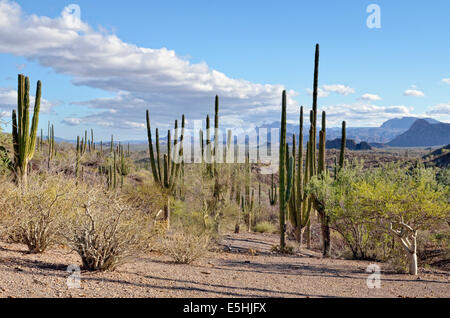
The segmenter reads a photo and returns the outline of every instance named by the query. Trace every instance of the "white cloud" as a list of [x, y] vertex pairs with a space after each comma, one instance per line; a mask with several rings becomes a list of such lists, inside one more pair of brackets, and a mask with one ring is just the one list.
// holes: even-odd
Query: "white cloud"
[[[140, 47], [123, 41], [113, 34], [105, 34], [104, 30], [96, 31], [67, 8], [56, 18], [33, 15], [25, 15], [18, 4], [10, 1], [0, 0], [0, 52], [14, 54], [35, 61], [46, 67], [50, 67], [58, 73], [70, 75], [75, 85], [84, 85], [109, 91], [117, 94], [113, 98], [82, 101], [78, 103], [98, 109], [99, 113], [82, 119], [109, 126], [129, 128], [124, 122], [138, 123], [132, 127], [141, 127], [144, 122], [145, 109], [149, 108], [152, 120], [169, 123], [184, 112], [190, 119], [204, 118], [207, 113], [213, 112], [214, 97], [217, 93], [220, 97], [222, 116], [237, 114], [245, 121], [263, 119], [279, 113], [283, 85], [261, 84], [254, 83], [241, 79], [234, 79], [217, 70], [212, 69], [205, 63], [194, 64], [180, 57], [172, 50], [165, 48], [156, 49]], [[297, 93], [289, 91], [288, 106], [291, 112], [298, 107], [292, 98]], [[105, 113], [104, 109], [117, 111]], [[259, 110], [264, 110], [260, 115]]]
[[82, 120], [79, 118], [69, 117], [67, 117], [63, 119], [62, 122], [63, 123], [70, 126], [77, 126], [81, 124]]
[[[10, 111], [17, 108], [17, 91], [12, 89], [0, 88], [0, 110], [6, 111]], [[41, 97], [40, 111], [43, 113], [49, 113], [53, 107], [58, 103], [54, 102], [51, 102]], [[32, 95], [30, 95], [30, 109], [34, 108], [35, 97]]]
[[435, 115], [450, 116], [450, 102], [446, 102], [448, 103], [441, 103], [431, 107], [427, 110], [426, 114], [429, 115]]
[[442, 81], [443, 83], [450, 84], [450, 78], [443, 78]]
[[378, 95], [374, 94], [366, 93], [367, 94], [363, 94], [360, 98], [361, 100], [368, 101], [378, 101], [383, 99]]
[[335, 84], [333, 85], [323, 85], [322, 88], [325, 92], [333, 92], [344, 96], [355, 93], [355, 89], [341, 84]]
[[409, 89], [405, 91], [404, 94], [406, 96], [422, 97], [425, 96], [423, 92], [415, 89]]
[[[355, 93], [355, 89], [345, 85], [341, 84], [333, 84], [331, 85], [323, 85], [320, 87], [318, 87], [318, 98], [327, 97], [332, 93], [338, 93], [336, 94], [347, 96], [347, 95]], [[311, 95], [313, 94], [313, 90], [309, 89], [307, 89], [308, 94]]]

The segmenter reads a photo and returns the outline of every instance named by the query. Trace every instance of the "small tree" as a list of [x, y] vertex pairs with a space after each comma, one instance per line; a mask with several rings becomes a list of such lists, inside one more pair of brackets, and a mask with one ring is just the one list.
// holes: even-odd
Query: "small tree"
[[360, 196], [362, 205], [366, 211], [371, 211], [375, 213], [381, 224], [385, 224], [390, 233], [399, 241], [407, 253], [409, 261], [409, 273], [417, 276], [417, 235], [418, 231], [425, 229], [435, 222], [447, 218], [450, 213], [450, 207], [447, 201], [444, 188], [436, 182], [434, 170], [421, 167], [416, 167], [410, 170], [393, 166], [377, 169], [370, 177], [356, 184], [356, 189]]
[[327, 171], [318, 176], [313, 176], [307, 185], [306, 190], [307, 194], [312, 196], [313, 200], [312, 200], [314, 207], [319, 213], [321, 220], [321, 224], [323, 244], [323, 255], [327, 257], [330, 256], [331, 249], [330, 226], [329, 228], [330, 220], [330, 212], [336, 208], [338, 203], [337, 193], [336, 180], [331, 177]]

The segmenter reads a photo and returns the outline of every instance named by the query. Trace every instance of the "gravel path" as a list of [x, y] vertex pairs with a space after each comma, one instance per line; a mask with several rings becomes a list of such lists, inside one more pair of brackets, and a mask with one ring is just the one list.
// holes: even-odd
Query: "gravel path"
[[306, 251], [300, 254], [283, 256], [271, 253], [271, 247], [277, 243], [277, 237], [273, 235], [249, 234], [224, 236], [224, 252], [212, 252], [204, 259], [192, 265], [176, 265], [166, 256], [153, 253], [139, 258], [128, 264], [122, 265], [114, 272], [96, 273], [81, 271], [81, 288], [68, 288], [67, 281], [70, 273], [66, 271], [69, 264], [81, 265], [79, 256], [62, 248], [55, 248], [42, 255], [34, 255], [26, 254], [26, 249], [23, 245], [0, 242], [0, 297], [203, 297], [450, 297], [450, 273], [421, 270], [420, 275], [416, 277], [381, 272], [381, 289], [369, 289], [366, 284], [368, 274], [364, 271], [371, 262], [333, 259], [322, 259], [316, 252]]

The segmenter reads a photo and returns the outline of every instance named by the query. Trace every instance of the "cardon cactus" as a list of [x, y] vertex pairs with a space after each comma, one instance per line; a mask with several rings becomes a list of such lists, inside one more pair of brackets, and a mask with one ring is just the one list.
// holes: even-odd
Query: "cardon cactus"
[[344, 120], [342, 123], [342, 129], [341, 144], [340, 155], [339, 166], [341, 169], [344, 165], [345, 157], [346, 139], [346, 123]]
[[280, 237], [280, 251], [285, 251], [285, 237], [286, 225], [285, 221], [287, 212], [287, 204], [290, 199], [292, 188], [293, 159], [290, 155], [288, 159], [287, 157], [288, 151], [286, 143], [286, 91], [283, 91], [282, 96], [282, 104], [281, 125], [279, 149], [279, 202], [280, 200], [279, 209]]
[[293, 186], [292, 193], [288, 206], [290, 223], [293, 226], [296, 239], [301, 247], [302, 239], [302, 235], [305, 227], [308, 225], [312, 206], [310, 197], [306, 195], [304, 190], [307, 183], [311, 177], [311, 172], [313, 169], [313, 162], [312, 153], [309, 141], [307, 146], [305, 170], [303, 172], [303, 105], [300, 109], [299, 143], [298, 154], [296, 152], [296, 139], [294, 134], [293, 137], [293, 160], [298, 164], [293, 166], [292, 179]]
[[181, 133], [179, 140], [178, 137], [178, 122], [175, 120], [175, 135], [173, 143], [174, 149], [174, 157], [171, 157], [172, 153], [171, 146], [172, 148], [170, 130], [168, 131], [167, 142], [167, 153], [163, 154], [162, 163], [161, 160], [161, 156], [159, 134], [158, 127], [155, 131], [156, 135], [156, 159], [153, 145], [151, 127], [149, 115], [149, 111], [147, 109], [146, 113], [147, 129], [150, 159], [151, 168], [154, 180], [165, 192], [167, 199], [167, 203], [164, 208], [164, 217], [168, 227], [170, 226], [170, 197], [174, 195], [175, 186], [179, 180], [180, 172], [182, 164], [183, 148], [183, 144], [185, 124], [185, 118], [182, 114]]
[[30, 101], [29, 91], [30, 87], [29, 78], [21, 74], [18, 77], [18, 98], [17, 115], [14, 109], [12, 113], [12, 131], [14, 150], [14, 170], [16, 178], [16, 182], [26, 186], [27, 182], [28, 163], [33, 157], [35, 151], [40, 108], [41, 90], [41, 81], [37, 82], [35, 101], [33, 116], [31, 126], [31, 130], [29, 125], [30, 121], [29, 115]]

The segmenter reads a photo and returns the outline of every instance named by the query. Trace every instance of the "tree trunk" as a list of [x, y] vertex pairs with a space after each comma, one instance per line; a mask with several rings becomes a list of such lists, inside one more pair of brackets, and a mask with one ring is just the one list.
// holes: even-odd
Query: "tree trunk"
[[331, 253], [331, 241], [330, 236], [329, 217], [325, 211], [318, 211], [320, 216], [321, 222], [322, 237], [323, 245], [323, 256], [326, 257], [330, 257]]
[[409, 261], [409, 273], [412, 275], [417, 275], [418, 273], [417, 257], [417, 253], [415, 252], [413, 253], [408, 253]]
[[170, 199], [168, 196], [167, 200], [167, 204], [164, 207], [164, 220], [165, 220], [167, 225], [167, 229], [171, 228], [170, 227]]
[[302, 247], [302, 240], [304, 231], [304, 227], [297, 226], [294, 231], [295, 238], [299, 245], [299, 248], [301, 251]]
[[308, 223], [306, 230], [306, 237], [307, 249], [311, 249], [311, 225], [309, 220]]

